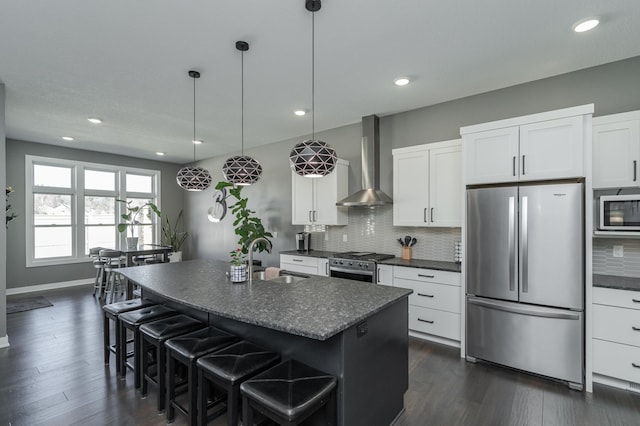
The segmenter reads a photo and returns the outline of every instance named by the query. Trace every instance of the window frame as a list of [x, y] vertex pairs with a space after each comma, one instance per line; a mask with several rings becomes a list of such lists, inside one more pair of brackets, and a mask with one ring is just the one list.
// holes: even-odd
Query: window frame
[[[46, 157], [27, 155], [25, 159], [25, 227], [26, 267], [34, 267], [81, 263], [91, 261], [89, 255], [84, 253], [86, 227], [95, 225], [86, 225], [85, 220], [85, 196], [112, 197], [119, 199], [139, 198], [150, 199], [161, 209], [161, 172], [157, 170], [137, 168], [105, 164]], [[72, 252], [71, 256], [65, 256], [39, 259], [35, 259], [35, 233], [34, 194], [47, 194], [71, 195], [71, 212]], [[43, 186], [34, 186], [34, 169], [36, 165], [71, 168], [71, 188], [63, 188]], [[109, 172], [115, 173], [114, 191], [106, 190], [86, 189], [84, 179], [85, 170]], [[152, 177], [152, 193], [126, 192], [126, 179], [127, 173]], [[116, 235], [115, 242], [117, 251], [126, 246], [126, 233], [117, 232], [117, 225], [120, 221], [121, 214], [125, 212], [125, 207], [124, 203], [115, 202], [114, 228]], [[152, 233], [154, 243], [158, 243], [160, 239], [162, 221], [153, 214], [152, 219]]]

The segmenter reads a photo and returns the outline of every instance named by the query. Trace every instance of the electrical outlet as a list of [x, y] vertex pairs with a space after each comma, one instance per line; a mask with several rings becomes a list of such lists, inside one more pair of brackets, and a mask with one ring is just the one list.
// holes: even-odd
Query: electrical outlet
[[347, 234], [343, 234], [343, 242], [348, 242], [348, 236]]
[[613, 257], [619, 258], [623, 258], [624, 256], [624, 246], [620, 245], [614, 245], [613, 248]]
[[278, 237], [278, 233], [279, 232], [276, 231], [272, 232], [272, 235], [274, 239], [277, 239]]

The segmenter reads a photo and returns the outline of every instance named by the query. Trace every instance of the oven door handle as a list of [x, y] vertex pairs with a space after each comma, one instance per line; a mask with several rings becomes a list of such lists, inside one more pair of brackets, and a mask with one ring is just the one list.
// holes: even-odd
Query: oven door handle
[[329, 270], [330, 272], [334, 271], [338, 272], [349, 273], [356, 275], [363, 275], [372, 276], [374, 275], [374, 271], [368, 271], [356, 270], [345, 268], [330, 266]]

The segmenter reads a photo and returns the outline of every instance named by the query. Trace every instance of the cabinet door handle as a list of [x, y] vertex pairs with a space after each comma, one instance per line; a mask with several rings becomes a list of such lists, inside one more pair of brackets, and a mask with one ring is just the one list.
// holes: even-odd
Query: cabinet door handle
[[423, 220], [426, 224], [427, 222], [427, 208], [425, 207], [423, 211]]
[[640, 303], [640, 300], [636, 299], [632, 299], [632, 302], [636, 303]]
[[308, 214], [309, 218], [309, 222], [312, 222], [313, 221], [312, 216], [312, 211], [307, 212], [310, 214]]
[[632, 330], [635, 331], [640, 331], [640, 327], [638, 327], [632, 326]]
[[[418, 318], [418, 321], [427, 323], [432, 324], [435, 322], [432, 320], [425, 320], [421, 318]], [[640, 368], [639, 366], [638, 368]]]
[[513, 156], [512, 161], [512, 175], [515, 176], [516, 176], [516, 156]]
[[431, 208], [430, 211], [430, 222], [432, 223], [434, 222], [433, 215], [434, 212], [434, 208]]
[[436, 276], [432, 275], [427, 275], [421, 274], [417, 274], [418, 277], [429, 278], [433, 278]]
[[325, 263], [325, 270], [326, 276], [329, 276], [329, 268], [328, 263], [329, 262]]
[[637, 364], [632, 362], [633, 363], [631, 363], [633, 367], [638, 368], [640, 368], [640, 365]]
[[633, 181], [636, 181], [637, 179], [637, 160], [633, 160]]
[[525, 175], [525, 155], [522, 155], [522, 175]]
[[430, 295], [421, 293], [417, 293], [418, 297], [419, 296], [430, 298], [434, 298], [434, 295]]
[[317, 211], [314, 210], [314, 216], [313, 214], [314, 220], [314, 222], [317, 221]]
[[303, 259], [291, 259], [295, 262], [303, 262]]

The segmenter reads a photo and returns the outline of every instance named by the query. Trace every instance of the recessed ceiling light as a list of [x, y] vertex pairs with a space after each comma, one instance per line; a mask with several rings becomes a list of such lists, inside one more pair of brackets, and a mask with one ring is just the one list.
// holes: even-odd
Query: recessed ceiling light
[[74, 139], [73, 137], [67, 136], [62, 136], [61, 138], [66, 141], [73, 141]]
[[165, 152], [156, 152], [156, 155], [160, 156], [164, 156], [165, 154]]
[[410, 80], [409, 79], [405, 77], [400, 77], [402, 78], [398, 78], [393, 82], [398, 86], [404, 86], [408, 84], [409, 84]]
[[306, 115], [306, 111], [304, 110], [298, 110], [294, 111], [294, 113], [296, 116], [302, 116]]
[[589, 19], [578, 22], [574, 25], [573, 29], [574, 31], [579, 33], [588, 31], [594, 28], [599, 24], [599, 20], [597, 19]]
[[102, 119], [95, 117], [88, 117], [88, 121], [94, 124], [99, 124], [103, 122]]
[[193, 144], [199, 145], [203, 143], [203, 141], [201, 140], [193, 140], [193, 142], [192, 140]]

